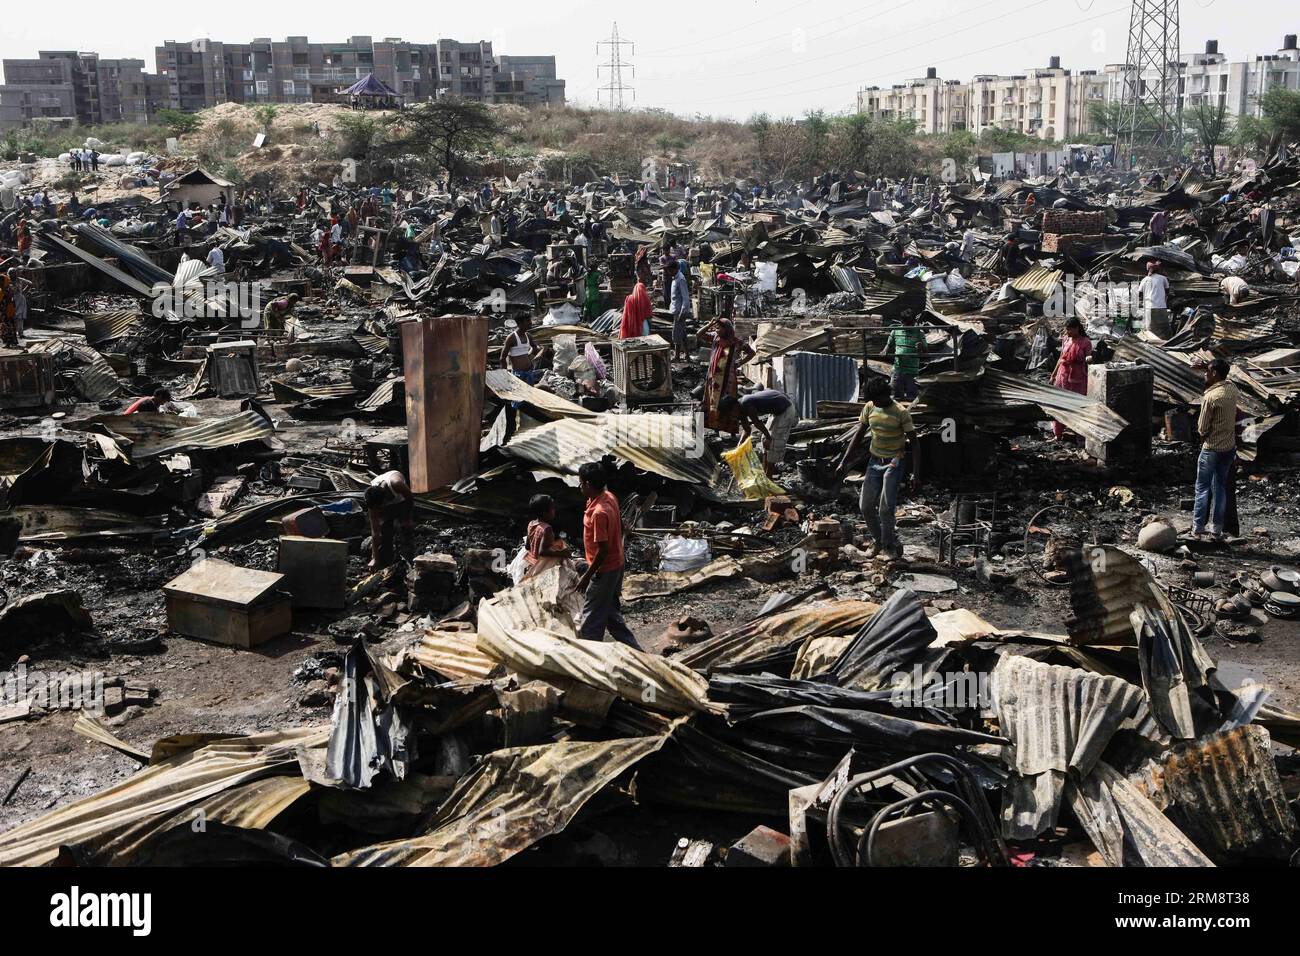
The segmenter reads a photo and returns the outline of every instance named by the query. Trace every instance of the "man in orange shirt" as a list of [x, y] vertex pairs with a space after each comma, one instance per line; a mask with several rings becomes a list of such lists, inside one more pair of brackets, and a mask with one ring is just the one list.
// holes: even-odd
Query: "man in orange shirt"
[[634, 648], [638, 647], [635, 637], [624, 621], [621, 611], [621, 592], [625, 566], [621, 512], [617, 499], [607, 490], [604, 469], [599, 463], [587, 463], [579, 469], [580, 488], [587, 499], [583, 522], [583, 545], [588, 566], [575, 585], [575, 590], [585, 591], [583, 615], [579, 636], [585, 640], [603, 641], [606, 630], [617, 640]]

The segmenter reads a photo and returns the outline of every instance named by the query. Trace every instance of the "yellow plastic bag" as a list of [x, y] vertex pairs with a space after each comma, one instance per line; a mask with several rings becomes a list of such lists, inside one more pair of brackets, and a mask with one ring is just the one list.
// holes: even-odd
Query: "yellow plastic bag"
[[786, 492], [773, 482], [765, 473], [761, 459], [755, 451], [750, 437], [746, 437], [734, 450], [722, 453], [722, 457], [731, 470], [739, 487], [747, 499], [759, 499], [774, 495], [782, 495]]

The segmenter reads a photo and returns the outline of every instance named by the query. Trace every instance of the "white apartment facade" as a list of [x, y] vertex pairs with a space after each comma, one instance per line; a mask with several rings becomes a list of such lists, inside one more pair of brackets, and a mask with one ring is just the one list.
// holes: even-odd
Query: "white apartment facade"
[[[1291, 34], [1284, 37], [1282, 46], [1276, 53], [1256, 56], [1253, 61], [1231, 61], [1219, 51], [1218, 40], [1207, 41], [1204, 52], [1195, 54], [1180, 64], [1177, 108], [1182, 109], [1225, 104], [1227, 113], [1235, 118], [1261, 115], [1261, 98], [1272, 87], [1282, 87], [1294, 92], [1300, 89], [1300, 51], [1297, 47], [1297, 35]], [[1110, 64], [1105, 69], [1107, 83], [1106, 96], [1108, 102], [1122, 101], [1129, 68], [1123, 64]], [[1158, 76], [1144, 76], [1144, 82], [1156, 83]]]
[[[990, 128], [1016, 131], [1051, 141], [1068, 142], [1101, 130], [1093, 123], [1091, 103], [1115, 104], [1122, 101], [1129, 68], [1123, 64], [1108, 64], [1103, 71], [1061, 69], [1060, 57], [1051, 57], [1047, 69], [1031, 69], [1016, 75], [978, 75], [968, 82], [942, 80], [931, 67], [926, 76], [888, 87], [873, 86], [858, 91], [857, 111], [881, 119], [907, 119], [914, 122], [919, 133], [942, 134], [965, 130], [977, 135]], [[1205, 52], [1196, 54], [1180, 64], [1177, 109], [1225, 103], [1231, 116], [1260, 116], [1260, 98], [1273, 86], [1300, 91], [1300, 54], [1294, 34], [1288, 34], [1277, 53], [1256, 56], [1254, 60], [1231, 62], [1219, 51], [1217, 41], [1208, 41]]]
[[886, 88], [872, 87], [858, 92], [858, 111], [880, 119], [907, 119], [915, 122], [918, 132], [936, 134], [968, 130], [976, 135], [990, 128], [1012, 130], [1050, 140], [1068, 139], [1092, 131], [1088, 104], [1105, 98], [1107, 79], [1093, 71], [1074, 72], [1060, 67], [1060, 57], [1053, 57], [1046, 69], [1033, 69], [1017, 75], [979, 75], [966, 83], [938, 78], [935, 68], [928, 69], [927, 76]]

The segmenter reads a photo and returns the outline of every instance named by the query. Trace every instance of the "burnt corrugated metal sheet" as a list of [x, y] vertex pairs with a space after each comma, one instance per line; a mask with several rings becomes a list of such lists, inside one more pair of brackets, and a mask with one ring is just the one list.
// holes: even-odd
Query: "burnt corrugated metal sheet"
[[1013, 742], [1005, 757], [1018, 776], [1009, 782], [1004, 799], [1003, 834], [1010, 839], [1032, 839], [1055, 826], [1068, 776], [1079, 780], [1091, 772], [1120, 725], [1137, 711], [1142, 701], [1142, 689], [1120, 679], [1067, 667], [1046, 664], [1010, 654], [999, 661], [991, 676], [992, 701], [1002, 733]]
[[1068, 798], [1074, 815], [1108, 864], [1115, 867], [1204, 867], [1214, 865], [1174, 823], [1157, 808], [1139, 788], [1104, 761], [1099, 761], [1091, 774], [1068, 788]]
[[693, 416], [644, 415], [603, 415], [593, 420], [562, 419], [521, 430], [502, 449], [509, 455], [574, 475], [582, 464], [610, 455], [628, 462], [642, 470], [674, 480], [709, 486], [715, 485], [720, 474], [718, 457], [706, 446]]
[[[1114, 349], [1118, 357], [1152, 366], [1155, 376], [1155, 386], [1158, 396], [1170, 404], [1199, 404], [1205, 388], [1204, 372], [1191, 364], [1198, 357], [1168, 350], [1132, 337], [1123, 337], [1112, 342]], [[1240, 387], [1239, 408], [1252, 417], [1264, 417], [1272, 413], [1267, 404]], [[1231, 379], [1234, 383], [1243, 384], [1237, 376], [1244, 374], [1235, 369], [1236, 374]]]
[[754, 342], [755, 362], [769, 360], [796, 350], [806, 351], [817, 348], [829, 347], [833, 332], [830, 327], [815, 329], [792, 328], [770, 324], [764, 324]]
[[594, 742], [565, 741], [546, 745], [503, 750], [492, 753], [458, 783], [456, 789], [438, 809], [425, 835], [354, 850], [331, 861], [337, 866], [490, 866], [500, 864], [544, 837], [562, 831], [577, 812], [595, 795], [665, 744], [667, 735]]
[[1136, 646], [1137, 640], [1130, 614], [1138, 604], [1154, 605], [1170, 616], [1175, 612], [1163, 590], [1139, 560], [1118, 548], [1104, 546], [1071, 552], [1066, 558], [1069, 564], [1072, 616], [1065, 622], [1071, 642], [1077, 645]]
[[1285, 861], [1294, 852], [1300, 828], [1284, 791], [1271, 750], [1271, 736], [1260, 726], [1246, 726], [1174, 747], [1145, 770], [1143, 782], [1153, 800], [1211, 859], [1220, 864], [1270, 860]]
[[1044, 299], [1050, 296], [1062, 279], [1064, 274], [1061, 270], [1050, 270], [1040, 266], [1034, 266], [1011, 282], [1011, 287], [1022, 293]]
[[106, 360], [97, 356], [94, 362], [76, 372], [76, 388], [84, 401], [96, 403], [117, 395], [124, 391], [123, 384]]
[[672, 656], [678, 661], [694, 668], [708, 671], [725, 666], [735, 666], [766, 657], [782, 649], [792, 648], [814, 638], [832, 635], [853, 636], [879, 609], [879, 604], [850, 600], [832, 600], [812, 603], [764, 617], [687, 648]]
[[1085, 395], [1031, 381], [1014, 375], [986, 369], [981, 381], [982, 398], [987, 401], [1016, 404], [1021, 403], [1037, 405], [1048, 415], [1076, 433], [1094, 441], [1107, 442], [1114, 440], [1130, 423], [1100, 402], [1091, 400]]
[[87, 342], [96, 345], [124, 337], [135, 331], [144, 322], [144, 314], [137, 310], [116, 310], [118, 311], [101, 312], [84, 316], [85, 333]]
[[504, 369], [489, 369], [485, 375], [485, 384], [496, 396], [504, 401], [521, 402], [539, 411], [548, 419], [563, 418], [593, 419], [600, 416], [579, 405], [554, 394], [531, 386]]
[[885, 689], [896, 686], [893, 679], [897, 673], [909, 671], [938, 636], [925, 614], [924, 609], [915, 593], [905, 588], [894, 592], [875, 615], [871, 617], [825, 675], [828, 680], [841, 686], [869, 690]]
[[1185, 740], [1196, 735], [1190, 696], [1193, 691], [1206, 685], [1215, 664], [1183, 622], [1176, 609], [1147, 569], [1136, 559], [1117, 548], [1106, 546], [1068, 553], [1067, 558], [1070, 569], [1072, 618], [1066, 623], [1075, 644], [1131, 646], [1136, 642], [1143, 685], [1150, 699], [1151, 712], [1166, 733]]
[[149, 414], [96, 416], [81, 423], [69, 425], [69, 429], [85, 430], [99, 424], [115, 435], [133, 443], [128, 451], [134, 461], [151, 458], [189, 449], [206, 449], [226, 447], [248, 441], [265, 440], [274, 436], [274, 429], [268, 419], [250, 409], [225, 418], [205, 420], [187, 419], [171, 415]]
[[469, 631], [427, 631], [418, 639], [385, 660], [387, 665], [399, 673], [415, 676], [431, 671], [448, 680], [486, 680], [501, 669], [500, 663], [477, 649], [475, 632]]
[[56, 858], [61, 847], [108, 838], [125, 827], [188, 807], [247, 783], [273, 776], [301, 777], [299, 752], [324, 747], [328, 732], [326, 728], [298, 728], [289, 730], [211, 741], [162, 759], [104, 791], [63, 806], [0, 835], [0, 865], [46, 865]]
[[779, 356], [772, 361], [777, 387], [791, 399], [801, 420], [817, 418], [817, 402], [832, 401], [848, 402], [856, 398], [858, 389], [858, 362], [850, 356], [798, 351]]
[[357, 403], [358, 411], [375, 412], [395, 402], [401, 402], [404, 398], [404, 391], [405, 381], [403, 377], [389, 378], [378, 385], [372, 393]]

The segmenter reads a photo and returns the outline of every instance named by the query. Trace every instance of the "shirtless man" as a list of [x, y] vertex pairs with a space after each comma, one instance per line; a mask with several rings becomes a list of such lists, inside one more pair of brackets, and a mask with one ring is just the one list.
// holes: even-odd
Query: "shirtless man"
[[393, 562], [393, 535], [396, 525], [400, 522], [402, 554], [409, 557], [413, 552], [414, 512], [414, 496], [401, 471], [393, 470], [380, 475], [372, 480], [364, 495], [370, 525], [372, 558], [367, 567], [372, 570], [389, 565]]

